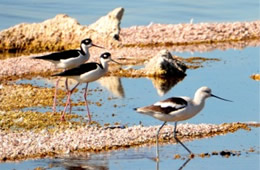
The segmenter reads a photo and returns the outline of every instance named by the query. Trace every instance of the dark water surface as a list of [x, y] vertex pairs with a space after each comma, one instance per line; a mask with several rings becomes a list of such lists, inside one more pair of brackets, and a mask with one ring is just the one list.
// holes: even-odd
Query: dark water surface
[[[259, 47], [249, 47], [240, 50], [230, 49], [225, 51], [215, 50], [209, 52], [179, 53], [172, 51], [172, 53], [186, 58], [195, 56], [220, 59], [220, 61], [212, 61], [204, 63], [202, 68], [187, 71], [187, 77], [169, 90], [166, 94], [161, 96], [162, 92], [155, 88], [151, 80], [146, 78], [134, 79], [113, 77], [89, 84], [90, 94], [88, 99], [92, 102], [101, 102], [101, 107], [90, 103], [90, 109], [93, 114], [92, 119], [102, 124], [118, 122], [122, 124], [131, 126], [141, 123], [146, 126], [153, 125], [159, 125], [163, 123], [148, 116], [137, 114], [132, 109], [139, 106], [143, 106], [171, 96], [193, 96], [197, 88], [205, 85], [211, 87], [214, 94], [235, 101], [231, 103], [212, 98], [207, 100], [206, 106], [202, 112], [195, 117], [182, 123], [207, 123], [218, 124], [228, 122], [236, 122], [259, 121], [259, 82], [252, 80], [249, 76], [255, 73], [259, 73]], [[231, 1], [222, 0], [218, 1], [172, 1], [168, 0], [136, 1], [81, 1], [77, 0], [71, 1], [54, 1], [48, 0], [42, 1], [24, 0], [18, 1], [0, 0], [0, 29], [4, 29], [22, 22], [39, 22], [51, 18], [60, 13], [65, 13], [75, 18], [82, 24], [90, 24], [113, 9], [120, 6], [126, 8], [121, 27], [128, 27], [134, 25], [146, 25], [151, 22], [158, 23], [188, 23], [192, 17], [194, 22], [250, 21], [259, 19], [259, 1], [249, 1], [245, 0]], [[230, 150], [241, 151], [241, 155], [228, 158], [213, 155], [209, 158], [196, 158], [188, 162], [184, 169], [235, 169], [259, 169], [259, 128], [250, 131], [241, 130], [235, 133], [207, 139], [197, 140], [185, 143], [196, 154], [215, 151]], [[68, 157], [56, 159], [44, 159], [23, 161], [15, 163], [0, 163], [0, 169], [33, 169], [37, 167], [43, 167], [49, 169], [72, 169], [78, 167], [89, 169], [138, 169], [156, 169], [156, 163], [152, 160], [155, 156], [155, 146], [105, 152], [98, 154], [87, 154], [81, 157]], [[160, 151], [161, 156], [160, 169], [178, 169], [186, 160], [172, 158], [175, 154], [188, 155], [180, 145], [163, 145]], [[28, 83], [45, 87], [53, 87], [55, 80], [51, 79], [36, 78], [32, 80], [20, 80], [15, 83]], [[73, 113], [85, 116], [86, 112], [84, 106], [73, 107]], [[79, 92], [73, 95], [73, 101], [83, 100], [82, 93], [83, 85], [79, 87]], [[113, 92], [108, 86], [110, 81], [119, 84]], [[27, 108], [43, 111], [51, 110], [51, 107], [41, 108]], [[253, 148], [256, 152], [248, 152]], [[64, 107], [58, 107], [61, 111]]]

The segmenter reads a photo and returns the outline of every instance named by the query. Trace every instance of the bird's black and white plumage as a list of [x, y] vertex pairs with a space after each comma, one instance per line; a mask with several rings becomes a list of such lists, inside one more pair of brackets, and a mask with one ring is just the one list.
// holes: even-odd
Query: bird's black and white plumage
[[84, 63], [88, 60], [90, 56], [89, 52], [89, 48], [93, 46], [101, 48], [104, 48], [93, 44], [91, 39], [87, 38], [87, 39], [82, 40], [80, 45], [80, 49], [75, 49], [58, 52], [56, 52], [46, 55], [42, 56], [32, 57], [34, 59], [40, 59], [49, 61], [53, 63], [57, 68], [70, 69], [79, 66], [79, 65]]
[[111, 54], [107, 52], [104, 52], [100, 57], [100, 63], [92, 62], [83, 64], [75, 68], [69, 69], [70, 70], [65, 70], [64, 72], [53, 75], [54, 76], [58, 76], [70, 78], [75, 80], [79, 82], [80, 83], [86, 83], [94, 81], [98, 79], [104, 75], [108, 70], [108, 62], [111, 61], [115, 62], [115, 61], [111, 59]]
[[205, 104], [205, 100], [209, 97], [214, 97], [223, 100], [228, 101], [230, 101], [219, 97], [212, 94], [210, 88], [204, 86], [200, 88], [196, 91], [193, 99], [188, 97], [172, 97], [165, 100], [160, 101], [148, 106], [133, 109], [140, 113], [149, 115], [164, 122], [160, 127], [157, 132], [156, 140], [157, 146], [157, 158], [159, 161], [159, 154], [158, 137], [159, 133], [162, 128], [166, 123], [167, 122], [175, 122], [174, 135], [175, 140], [181, 144], [190, 154], [192, 152], [177, 138], [176, 134], [177, 122], [180, 121], [186, 120], [191, 118], [200, 112], [203, 108]]
[[[182, 98], [178, 97], [172, 97], [165, 100], [157, 102], [152, 105], [148, 106], [145, 107], [146, 111], [150, 110], [150, 112], [156, 112], [166, 114], [170, 114], [170, 112], [176, 111], [178, 110], [186, 107], [188, 103], [187, 102], [187, 101]], [[141, 110], [140, 110], [141, 112], [143, 111]]]
[[[87, 39], [82, 40], [80, 45], [80, 49], [75, 49], [58, 52], [56, 52], [46, 55], [42, 56], [32, 57], [34, 59], [40, 59], [48, 61], [54, 63], [57, 68], [68, 69], [74, 68], [84, 63], [88, 60], [90, 56], [89, 52], [89, 48], [93, 46], [101, 48], [104, 48], [93, 44], [91, 39], [87, 38]], [[56, 112], [56, 105], [57, 89], [60, 79], [61, 78], [58, 78], [56, 83], [55, 90], [53, 106], [53, 112]], [[65, 86], [68, 92], [68, 81], [66, 78], [65, 85]]]
[[112, 60], [111, 55], [110, 53], [106, 52], [100, 56], [100, 63], [93, 62], [89, 63], [86, 63], [79, 66], [78, 67], [67, 70], [64, 71], [64, 72], [53, 75], [53, 76], [57, 76], [69, 78], [76, 80], [78, 82], [71, 90], [68, 95], [67, 101], [65, 106], [64, 111], [62, 115], [62, 119], [64, 119], [64, 116], [68, 105], [70, 100], [70, 97], [72, 93], [80, 83], [86, 83], [86, 87], [85, 89], [84, 96], [86, 107], [88, 112], [89, 122], [91, 121], [91, 118], [88, 106], [87, 99], [87, 93], [88, 83], [91, 82], [95, 81], [103, 76], [107, 73], [108, 69], [108, 65], [109, 61], [113, 61], [113, 62], [117, 63], [116, 61]]
[[173, 97], [157, 102], [152, 105], [136, 108], [134, 109], [138, 112], [152, 116], [157, 119], [161, 120], [162, 121], [173, 122], [186, 120], [194, 116], [198, 113], [203, 109], [205, 103], [205, 99], [209, 97], [216, 97], [223, 100], [227, 100], [226, 99], [220, 98], [212, 94], [211, 93], [211, 89], [207, 87], [200, 87], [196, 92], [193, 99], [188, 97]]

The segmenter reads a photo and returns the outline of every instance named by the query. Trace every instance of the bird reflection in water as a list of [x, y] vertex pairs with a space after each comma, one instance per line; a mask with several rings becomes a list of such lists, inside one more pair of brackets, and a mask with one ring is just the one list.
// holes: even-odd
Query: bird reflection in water
[[[192, 158], [190, 156], [179, 168], [178, 170], [180, 170], [184, 169], [185, 166], [189, 163]], [[160, 169], [159, 166], [160, 161], [156, 161], [156, 170], [159, 170]]]
[[93, 161], [91, 157], [81, 155], [81, 157], [73, 157], [73, 156], [66, 158], [54, 159], [50, 159], [49, 166], [49, 168], [63, 168], [67, 170], [87, 170], [85, 169], [92, 170], [108, 170], [109, 168], [109, 163], [107, 159], [103, 159], [98, 161]]

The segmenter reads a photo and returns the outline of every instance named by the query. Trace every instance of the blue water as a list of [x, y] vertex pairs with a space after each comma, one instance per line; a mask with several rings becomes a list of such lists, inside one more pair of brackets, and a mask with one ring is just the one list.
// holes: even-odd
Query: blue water
[[[259, 82], [250, 79], [250, 74], [259, 73], [260, 58], [259, 47], [249, 47], [240, 50], [230, 49], [225, 51], [215, 50], [210, 52], [178, 53], [171, 51], [176, 55], [184, 57], [196, 56], [221, 59], [218, 61], [212, 61], [204, 63], [202, 68], [187, 71], [187, 76], [164, 95], [160, 96], [152, 81], [146, 78], [135, 79], [121, 78], [123, 97], [108, 90], [98, 82], [91, 83], [89, 89], [102, 89], [95, 92], [91, 91], [88, 99], [92, 102], [99, 102], [103, 105], [99, 107], [94, 104], [90, 104], [90, 109], [93, 114], [92, 119], [102, 124], [119, 122], [130, 126], [141, 123], [146, 126], [151, 125], [158, 125], [163, 123], [150, 117], [136, 113], [131, 109], [153, 103], [171, 96], [193, 96], [197, 88], [204, 85], [209, 86], [215, 95], [232, 100], [232, 103], [223, 101], [213, 98], [208, 99], [205, 107], [202, 112], [195, 117], [182, 123], [211, 123], [218, 124], [226, 122], [233, 122], [260, 121], [259, 112]], [[47, 0], [43, 1], [23, 0], [18, 1], [0, 0], [0, 30], [24, 22], [41, 22], [60, 13], [65, 13], [77, 19], [81, 24], [86, 25], [90, 24], [113, 9], [120, 6], [125, 8], [125, 13], [121, 25], [125, 27], [136, 25], [146, 25], [152, 22], [157, 23], [168, 23], [173, 24], [190, 22], [192, 18], [194, 23], [201, 22], [218, 22], [259, 20], [259, 1], [240, 0], [236, 1], [221, 0], [217, 1], [190, 1], [186, 0], [180, 1], [173, 0], [131, 1], [97, 1], [61, 0], [55, 1]], [[240, 150], [242, 153], [240, 157], [223, 158], [219, 156], [204, 159], [197, 158], [189, 162], [184, 169], [259, 169], [259, 129], [254, 129], [250, 132], [242, 130], [233, 134], [184, 143], [194, 152], [199, 153], [226, 150]], [[150, 159], [155, 156], [155, 147], [148, 147], [136, 148], [87, 155], [83, 157], [73, 158], [31, 160], [14, 163], [0, 163], [0, 169], [32, 169], [38, 166], [47, 168], [52, 165], [54, 169], [68, 169], [72, 166], [94, 166], [98, 169], [140, 169], [156, 169], [156, 163]], [[160, 169], [178, 169], [186, 160], [174, 160], [173, 155], [177, 153], [185, 155], [185, 151], [180, 145], [164, 145], [160, 151], [162, 159], [160, 163]], [[53, 87], [52, 83], [45, 79], [40, 78], [33, 80], [21, 80], [16, 83], [30, 83], [42, 87]], [[85, 106], [73, 107], [73, 113], [86, 116]], [[79, 92], [73, 95], [73, 101], [83, 100], [82, 94], [83, 85], [79, 87]], [[250, 154], [246, 151], [252, 147], [258, 151]], [[42, 109], [43, 113], [52, 107]], [[64, 107], [58, 107], [61, 111]]]
[[16, 24], [24, 22], [28, 23], [37, 22], [41, 22], [47, 19], [52, 18], [56, 15], [62, 13], [68, 14], [70, 16], [77, 19], [82, 25], [88, 25], [96, 21], [100, 17], [107, 14], [110, 11], [118, 7], [125, 7], [125, 13], [122, 22], [122, 27], [127, 27], [135, 25], [147, 25], [151, 22], [158, 23], [168, 23], [173, 24], [190, 22], [191, 18], [195, 23], [200, 22], [216, 22], [239, 21], [250, 21], [260, 19], [259, 12], [259, 0], [239, 0], [235, 1], [227, 0], [210, 1], [202, 0], [197, 1], [181, 0], [183, 1], [175, 0], [136, 0], [128, 1], [112, 0], [108, 1], [104, 0], [94, 1], [87, 0], [83, 1], [77, 0], [58, 0], [54, 1], [50, 0], [39, 1], [31, 0], [21, 0], [17, 1], [11, 0], [1, 0], [0, 5], [0, 30], [5, 29]]

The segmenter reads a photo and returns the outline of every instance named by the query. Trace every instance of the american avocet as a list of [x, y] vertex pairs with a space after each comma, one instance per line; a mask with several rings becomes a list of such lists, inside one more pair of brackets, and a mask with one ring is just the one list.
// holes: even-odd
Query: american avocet
[[[90, 47], [95, 46], [93, 47], [104, 48], [97, 45], [93, 44], [91, 39], [87, 38], [87, 39], [82, 40], [80, 45], [80, 49], [75, 49], [58, 52], [57, 52], [42, 56], [32, 57], [34, 59], [41, 59], [49, 61], [53, 63], [57, 68], [61, 68], [66, 70], [69, 69], [74, 68], [84, 63], [88, 60], [90, 56], [89, 49]], [[53, 106], [53, 112], [56, 112], [56, 103], [57, 89], [60, 79], [59, 77], [56, 83]], [[67, 91], [69, 91], [68, 86], [68, 81], [66, 78], [65, 83], [65, 84]]]
[[160, 131], [167, 122], [175, 122], [174, 132], [174, 136], [175, 140], [181, 144], [191, 155], [193, 153], [176, 137], [177, 122], [180, 121], [186, 120], [191, 118], [200, 112], [203, 108], [205, 104], [205, 100], [209, 97], [213, 97], [226, 101], [232, 101], [225, 99], [221, 98], [212, 94], [210, 88], [204, 86], [200, 88], [196, 91], [193, 99], [188, 97], [173, 97], [157, 102], [152, 105], [142, 107], [133, 109], [140, 113], [146, 114], [151, 116], [164, 122], [159, 128], [157, 132], [156, 139], [156, 147], [157, 145], [156, 152], [157, 160], [159, 160], [159, 148], [158, 139], [159, 133]]
[[69, 102], [70, 101], [70, 97], [72, 93], [80, 83], [86, 83], [86, 87], [84, 92], [84, 96], [86, 107], [88, 114], [89, 122], [91, 122], [91, 118], [88, 106], [87, 99], [87, 93], [88, 83], [91, 82], [95, 81], [100, 78], [107, 73], [108, 69], [108, 62], [111, 61], [112, 61], [119, 64], [119, 63], [115, 61], [111, 58], [111, 54], [107, 52], [104, 52], [100, 57], [100, 63], [93, 62], [80, 65], [81, 66], [68, 70], [67, 70], [61, 73], [53, 75], [54, 76], [59, 76], [73, 79], [79, 82], [69, 91], [68, 96], [66, 103], [61, 119], [64, 120], [65, 113]]

